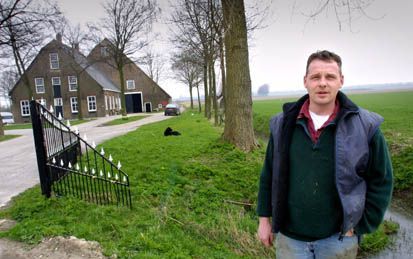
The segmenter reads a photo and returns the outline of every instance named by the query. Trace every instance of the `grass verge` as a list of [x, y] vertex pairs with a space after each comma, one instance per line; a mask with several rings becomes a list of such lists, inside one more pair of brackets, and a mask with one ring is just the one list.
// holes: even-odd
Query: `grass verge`
[[4, 130], [8, 130], [25, 129], [30, 129], [32, 128], [32, 124], [30, 123], [26, 123], [22, 124], [9, 124], [4, 126]]
[[139, 120], [143, 119], [149, 116], [125, 116], [127, 117], [122, 117], [118, 119], [113, 120], [106, 123], [102, 124], [102, 126], [110, 126], [123, 124], [128, 123]]
[[16, 138], [22, 135], [2, 135], [4, 136], [0, 136], [0, 142], [9, 140], [15, 138]]
[[[4, 126], [4, 129], [7, 130], [27, 129], [32, 129], [32, 124], [30, 123], [25, 123], [23, 124], [9, 124]], [[76, 119], [74, 120], [70, 120], [70, 124], [73, 126], [74, 125], [76, 125], [88, 122], [94, 119], [84, 119], [80, 120]], [[61, 121], [66, 124], [68, 122], [65, 120]]]
[[357, 258], [366, 258], [371, 255], [382, 251], [385, 247], [389, 246], [393, 243], [393, 239], [394, 235], [398, 232], [399, 227], [398, 223], [391, 221], [384, 221], [376, 232], [372, 234], [364, 236], [360, 245], [360, 252]]

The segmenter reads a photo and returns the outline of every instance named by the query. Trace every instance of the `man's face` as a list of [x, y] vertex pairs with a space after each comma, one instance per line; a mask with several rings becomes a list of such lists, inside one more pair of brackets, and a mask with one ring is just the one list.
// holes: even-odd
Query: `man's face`
[[310, 107], [321, 109], [324, 107], [331, 107], [335, 102], [336, 97], [339, 90], [342, 86], [344, 81], [344, 77], [341, 73], [337, 63], [333, 61], [328, 62], [316, 59], [311, 62], [308, 68], [307, 75], [304, 76], [304, 84], [307, 91], [309, 95], [310, 103]]

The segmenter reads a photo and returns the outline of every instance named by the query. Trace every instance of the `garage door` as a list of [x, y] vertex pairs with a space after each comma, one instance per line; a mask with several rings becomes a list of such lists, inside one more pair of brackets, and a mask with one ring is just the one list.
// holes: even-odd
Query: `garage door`
[[142, 112], [142, 94], [140, 93], [135, 93], [133, 94], [125, 94], [126, 106], [126, 112], [129, 113], [135, 113]]

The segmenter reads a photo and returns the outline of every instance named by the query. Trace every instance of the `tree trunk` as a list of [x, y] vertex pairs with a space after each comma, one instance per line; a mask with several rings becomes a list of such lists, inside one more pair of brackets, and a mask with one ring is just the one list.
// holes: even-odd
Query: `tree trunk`
[[223, 43], [222, 32], [220, 32], [219, 41], [220, 62], [221, 78], [222, 87], [221, 94], [222, 98], [219, 106], [219, 108], [223, 110], [221, 112], [225, 113], [225, 95], [226, 97], [225, 90], [226, 79], [225, 64], [225, 56]]
[[204, 92], [205, 96], [204, 97], [205, 107], [204, 109], [205, 117], [209, 118], [210, 116], [209, 98], [208, 85], [208, 64], [207, 59], [204, 55], [203, 74], [204, 72]]
[[218, 126], [218, 108], [217, 99], [216, 82], [216, 78], [214, 64], [215, 66], [214, 62], [213, 61], [211, 65], [212, 81], [213, 101], [212, 99], [213, 103], [214, 115], [214, 125], [217, 126]]
[[125, 94], [125, 88], [124, 75], [123, 66], [123, 62], [120, 62], [118, 65], [118, 69], [120, 80], [121, 91], [120, 95], [121, 103], [121, 112], [122, 116], [127, 116], [126, 108], [125, 103], [126, 105]]
[[4, 129], [2, 120], [2, 116], [0, 114], [0, 136], [4, 136]]
[[209, 89], [209, 97], [208, 99], [210, 110], [209, 114], [208, 119], [211, 119], [212, 113], [212, 101], [214, 97], [215, 99], [215, 94], [213, 90], [212, 69], [212, 58], [209, 58], [208, 65], [208, 75], [209, 85], [208, 83]]
[[200, 114], [202, 111], [200, 96], [199, 89], [199, 84], [196, 85], [197, 90], [198, 104], [198, 108]]
[[189, 85], [190, 99], [191, 106], [190, 104], [191, 109], [195, 108], [193, 106], [193, 95], [192, 90], [193, 92], [193, 87], [191, 83]]
[[248, 51], [247, 31], [244, 4], [243, 0], [236, 1], [226, 0], [222, 0], [223, 13], [224, 17], [225, 31], [226, 67], [226, 95], [225, 124], [223, 138], [242, 150], [247, 151], [253, 150], [257, 145], [255, 140], [253, 128], [252, 111], [251, 81], [250, 77]]

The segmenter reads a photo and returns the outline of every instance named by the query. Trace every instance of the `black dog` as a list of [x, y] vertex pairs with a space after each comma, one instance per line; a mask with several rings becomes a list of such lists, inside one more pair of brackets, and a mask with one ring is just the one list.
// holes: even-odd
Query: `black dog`
[[164, 132], [164, 136], [170, 136], [174, 135], [177, 136], [182, 134], [177, 131], [173, 131], [172, 128], [168, 127], [167, 127]]

